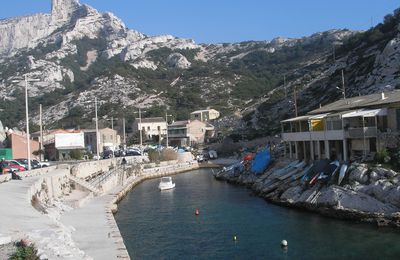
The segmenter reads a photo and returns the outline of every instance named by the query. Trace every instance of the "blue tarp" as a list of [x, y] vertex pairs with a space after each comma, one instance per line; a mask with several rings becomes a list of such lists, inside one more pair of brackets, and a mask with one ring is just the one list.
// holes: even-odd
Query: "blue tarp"
[[270, 163], [271, 157], [268, 148], [257, 153], [255, 157], [252, 162], [251, 169], [251, 171], [255, 174], [262, 174], [267, 168]]

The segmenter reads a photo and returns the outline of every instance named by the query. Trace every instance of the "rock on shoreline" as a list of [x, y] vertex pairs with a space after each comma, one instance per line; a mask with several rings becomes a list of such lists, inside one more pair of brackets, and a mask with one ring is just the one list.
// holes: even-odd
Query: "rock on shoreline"
[[294, 164], [287, 160], [282, 160], [277, 162], [265, 172], [261, 175], [254, 175], [248, 171], [240, 172], [232, 170], [219, 172], [216, 176], [217, 179], [226, 181], [230, 183], [246, 186], [268, 201], [276, 204], [294, 208], [309, 210], [329, 217], [375, 223], [379, 226], [387, 226], [400, 227], [400, 174], [392, 170], [386, 169], [379, 166], [370, 168], [365, 164], [353, 163], [349, 169], [345, 178], [341, 185], [316, 183], [314, 186], [304, 185], [300, 180], [307, 168], [307, 166], [294, 167]]

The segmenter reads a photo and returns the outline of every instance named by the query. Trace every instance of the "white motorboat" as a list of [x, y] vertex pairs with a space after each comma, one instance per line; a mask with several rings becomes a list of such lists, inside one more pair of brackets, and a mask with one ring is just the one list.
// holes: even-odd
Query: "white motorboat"
[[172, 182], [172, 177], [162, 177], [160, 182], [159, 186], [158, 186], [160, 190], [164, 190], [173, 189], [175, 187], [175, 183]]

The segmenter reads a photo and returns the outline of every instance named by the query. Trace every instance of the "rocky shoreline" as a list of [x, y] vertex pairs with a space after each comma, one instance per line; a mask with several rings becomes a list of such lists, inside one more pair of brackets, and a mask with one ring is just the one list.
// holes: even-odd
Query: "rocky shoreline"
[[392, 170], [384, 168], [378, 165], [374, 166], [369, 166], [366, 164], [353, 163], [349, 168], [345, 178], [340, 186], [332, 183], [327, 184], [319, 183], [311, 186], [302, 182], [301, 179], [304, 174], [312, 166], [308, 166], [303, 163], [294, 163], [288, 160], [280, 160], [275, 163], [261, 175], [256, 175], [247, 170], [240, 171], [233, 168], [229, 170], [223, 170], [215, 174], [216, 179], [226, 181], [233, 184], [245, 186], [253, 191], [254, 193], [272, 203], [288, 207], [315, 212], [324, 216], [341, 219], [373, 223], [379, 226], [390, 226], [400, 228], [400, 174]]

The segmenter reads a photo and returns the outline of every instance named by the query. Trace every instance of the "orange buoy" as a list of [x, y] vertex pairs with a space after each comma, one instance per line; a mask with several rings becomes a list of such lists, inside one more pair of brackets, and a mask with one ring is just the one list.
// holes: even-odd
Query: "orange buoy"
[[197, 216], [200, 214], [198, 209], [196, 209], [195, 214]]

